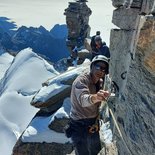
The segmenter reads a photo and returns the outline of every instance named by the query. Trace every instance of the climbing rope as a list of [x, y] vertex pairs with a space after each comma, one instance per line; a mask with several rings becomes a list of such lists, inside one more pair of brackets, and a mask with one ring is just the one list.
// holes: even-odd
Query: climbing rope
[[[120, 128], [112, 111], [110, 107], [108, 106], [108, 102], [110, 97], [109, 96], [106, 100], [106, 102], [104, 101], [102, 101], [101, 106], [102, 107], [100, 111], [100, 113], [103, 109], [103, 105], [107, 104], [107, 106], [108, 110], [112, 117], [114, 124], [115, 125], [120, 136], [127, 150], [130, 155], [133, 155], [132, 151], [130, 150], [126, 143], [126, 141], [125, 141], [120, 129]], [[111, 91], [111, 79], [108, 74], [107, 76], [106, 74], [105, 79], [103, 89], [104, 90], [106, 91], [107, 89], [110, 93]], [[112, 92], [111, 96], [115, 96], [114, 92], [113, 94]]]
[[114, 115], [112, 111], [109, 107], [108, 105], [108, 108], [113, 120], [118, 132], [123, 142], [126, 147], [126, 149], [127, 149], [129, 154], [132, 155], [133, 155], [133, 154], [127, 145], [124, 139], [120, 129]]

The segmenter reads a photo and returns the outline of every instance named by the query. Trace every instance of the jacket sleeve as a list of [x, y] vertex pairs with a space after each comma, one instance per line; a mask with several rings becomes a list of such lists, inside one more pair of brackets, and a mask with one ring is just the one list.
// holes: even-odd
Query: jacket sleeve
[[74, 92], [76, 96], [78, 103], [83, 107], [87, 107], [92, 105], [93, 104], [90, 98], [91, 95], [88, 87], [88, 82], [84, 80], [80, 80], [82, 81], [77, 81], [76, 85], [75, 83], [75, 87], [74, 91], [76, 92]]
[[109, 46], [104, 45], [103, 48], [103, 55], [104, 55], [108, 58], [110, 58], [110, 51], [108, 47]]

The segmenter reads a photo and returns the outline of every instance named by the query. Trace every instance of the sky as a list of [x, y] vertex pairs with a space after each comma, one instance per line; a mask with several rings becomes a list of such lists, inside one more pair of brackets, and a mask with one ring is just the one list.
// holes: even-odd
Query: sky
[[[68, 7], [68, 2], [74, 2], [74, 0], [32, 0], [34, 1], [28, 0], [1, 0], [0, 5], [0, 13], [1, 17], [6, 17], [11, 19], [12, 22], [13, 20], [18, 27], [19, 27], [23, 25], [29, 27], [29, 26], [38, 27], [41, 25], [45, 27], [48, 30], [52, 29], [52, 27], [56, 24], [66, 24], [65, 15], [62, 14], [64, 14], [64, 10]], [[88, 0], [87, 4], [90, 9], [92, 10], [92, 14], [89, 19], [89, 24], [91, 28], [90, 36], [94, 35], [97, 30], [101, 30], [101, 35], [104, 41], [108, 44], [109, 44], [110, 29], [114, 26], [111, 22], [112, 17], [112, 13], [114, 9], [111, 0]]]

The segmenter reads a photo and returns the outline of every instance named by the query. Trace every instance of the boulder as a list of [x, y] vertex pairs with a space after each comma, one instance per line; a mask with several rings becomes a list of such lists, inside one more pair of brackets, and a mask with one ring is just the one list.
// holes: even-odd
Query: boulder
[[133, 30], [137, 28], [137, 25], [140, 23], [138, 23], [140, 16], [138, 16], [140, 12], [140, 10], [138, 9], [133, 8], [129, 9], [127, 9], [123, 7], [121, 8], [119, 8], [113, 11], [113, 15], [112, 22], [114, 24], [120, 28], [124, 30]]
[[69, 5], [67, 9], [65, 9], [64, 15], [66, 15], [66, 20], [68, 31], [68, 36], [66, 42], [68, 48], [70, 52], [70, 55], [72, 55], [72, 51], [76, 45], [78, 48], [84, 45], [84, 40], [87, 36], [88, 38], [90, 33], [90, 28], [88, 24], [89, 20], [89, 17], [91, 14], [92, 13], [91, 10], [86, 4], [87, 1], [77, 1], [75, 2], [69, 2]]
[[31, 102], [31, 106], [32, 105], [37, 108], [39, 108], [46, 111], [52, 111], [57, 109], [61, 106], [63, 99], [70, 96], [71, 87], [72, 83], [77, 76], [83, 72], [87, 70], [90, 62], [87, 62], [82, 65], [75, 68], [74, 66], [72, 69], [68, 70], [65, 72], [50, 79], [43, 84], [43, 86], [36, 94], [33, 98]]

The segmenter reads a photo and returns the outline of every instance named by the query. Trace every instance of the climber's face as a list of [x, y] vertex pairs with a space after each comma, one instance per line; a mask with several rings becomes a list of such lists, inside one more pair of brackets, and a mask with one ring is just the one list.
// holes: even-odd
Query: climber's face
[[101, 40], [96, 40], [95, 42], [97, 46], [101, 46], [102, 42]]
[[99, 79], [104, 77], [106, 73], [107, 67], [106, 63], [102, 62], [99, 61], [99, 62], [94, 63], [92, 67], [91, 72], [93, 79], [94, 82], [96, 83]]

